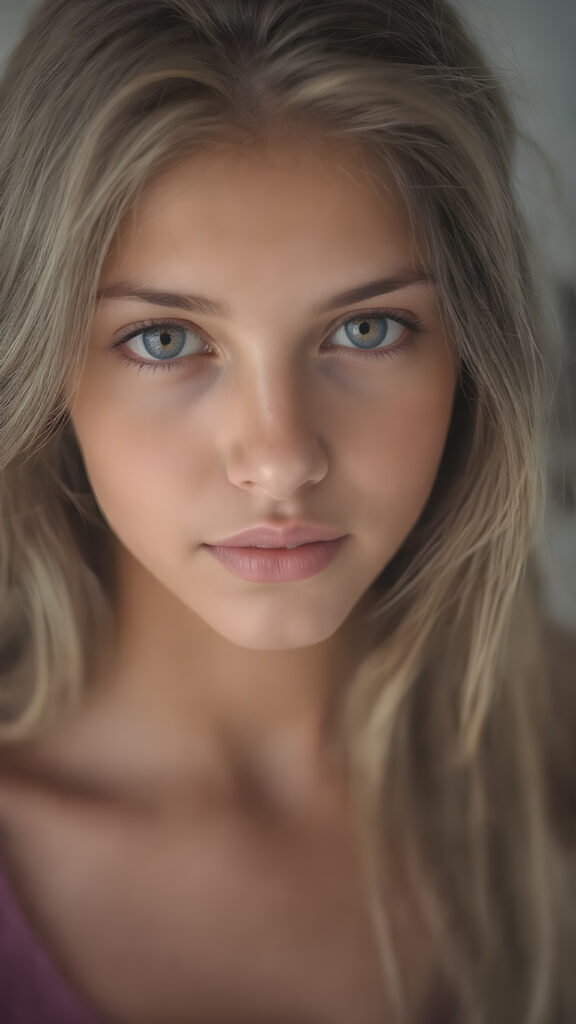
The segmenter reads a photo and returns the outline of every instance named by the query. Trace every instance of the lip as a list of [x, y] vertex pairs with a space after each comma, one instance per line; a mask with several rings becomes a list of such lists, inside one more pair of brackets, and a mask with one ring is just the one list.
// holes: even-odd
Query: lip
[[254, 583], [270, 583], [275, 584], [301, 581], [318, 575], [331, 564], [346, 541], [346, 536], [329, 541], [321, 541], [303, 544], [290, 550], [283, 548], [260, 549], [255, 547], [217, 546], [204, 545], [208, 553], [218, 561], [232, 574], [244, 580]]
[[311, 522], [298, 521], [280, 526], [273, 523], [262, 523], [227, 538], [205, 545], [209, 547], [235, 547], [290, 548], [300, 545], [335, 540], [343, 537], [342, 532], [334, 528]]

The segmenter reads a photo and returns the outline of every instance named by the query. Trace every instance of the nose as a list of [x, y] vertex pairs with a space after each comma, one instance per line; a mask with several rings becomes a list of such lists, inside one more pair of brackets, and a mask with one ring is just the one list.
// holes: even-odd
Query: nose
[[319, 435], [317, 400], [315, 414], [311, 408], [312, 397], [303, 383], [302, 375], [287, 370], [275, 371], [273, 381], [270, 373], [249, 385], [245, 381], [232, 402], [235, 414], [228, 419], [231, 427], [226, 458], [228, 479], [237, 487], [260, 492], [277, 501], [289, 498], [307, 484], [319, 483], [327, 473], [328, 461], [326, 447]]

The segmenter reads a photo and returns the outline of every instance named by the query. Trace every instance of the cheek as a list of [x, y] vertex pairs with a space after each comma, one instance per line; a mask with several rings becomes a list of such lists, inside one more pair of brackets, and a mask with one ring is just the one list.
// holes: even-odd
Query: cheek
[[152, 415], [149, 406], [146, 415], [139, 415], [129, 402], [115, 402], [100, 391], [86, 389], [79, 397], [72, 411], [72, 421], [88, 474], [97, 502], [113, 529], [121, 530], [124, 524], [129, 524], [131, 530], [153, 517], [168, 522], [178, 506], [182, 509], [190, 500], [190, 491], [200, 487], [210, 469], [210, 453], [201, 440], [190, 435], [183, 437], [181, 423], [173, 416]]
[[408, 388], [393, 396], [388, 396], [371, 415], [367, 413], [363, 421], [361, 434], [357, 436], [351, 459], [353, 478], [358, 491], [365, 495], [365, 507], [397, 509], [400, 514], [418, 518], [432, 488], [441, 460], [448, 432], [451, 417], [453, 390], [451, 384], [436, 389], [428, 382], [419, 387]]

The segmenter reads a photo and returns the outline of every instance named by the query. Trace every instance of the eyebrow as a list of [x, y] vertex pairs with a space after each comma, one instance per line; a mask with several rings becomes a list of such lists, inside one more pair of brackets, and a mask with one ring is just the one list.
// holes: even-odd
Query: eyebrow
[[[121, 280], [104, 285], [97, 293], [97, 301], [103, 301], [130, 298], [156, 305], [181, 308], [191, 312], [228, 318], [232, 316], [231, 307], [223, 301], [211, 299], [201, 295], [178, 293]], [[430, 284], [435, 282], [435, 276], [426, 268], [400, 267], [390, 276], [376, 279], [338, 293], [313, 305], [312, 310], [315, 315], [321, 315], [338, 308], [343, 305], [357, 302], [378, 295], [390, 293], [417, 284]]]

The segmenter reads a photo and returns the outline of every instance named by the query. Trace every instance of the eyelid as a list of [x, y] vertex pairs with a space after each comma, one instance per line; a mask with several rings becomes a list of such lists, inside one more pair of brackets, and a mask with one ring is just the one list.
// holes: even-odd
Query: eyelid
[[159, 327], [178, 326], [197, 334], [204, 339], [204, 333], [200, 327], [190, 321], [181, 319], [177, 317], [167, 317], [165, 318], [151, 318], [147, 320], [137, 322], [126, 328], [122, 328], [113, 334], [114, 341], [112, 347], [115, 348], [127, 342], [147, 330]]
[[[416, 314], [407, 310], [387, 307], [355, 310], [342, 314], [329, 324], [325, 330], [328, 335], [335, 332], [343, 324], [360, 318], [364, 316], [380, 316], [394, 320], [415, 333], [423, 331], [423, 324], [421, 318]], [[114, 342], [112, 348], [118, 347], [132, 339], [148, 329], [178, 325], [196, 334], [209, 345], [215, 344], [207, 340], [207, 336], [201, 327], [190, 321], [181, 319], [177, 317], [153, 318], [148, 320], [136, 322], [127, 328], [122, 328], [113, 335]]]

